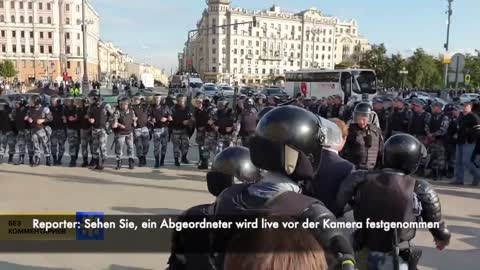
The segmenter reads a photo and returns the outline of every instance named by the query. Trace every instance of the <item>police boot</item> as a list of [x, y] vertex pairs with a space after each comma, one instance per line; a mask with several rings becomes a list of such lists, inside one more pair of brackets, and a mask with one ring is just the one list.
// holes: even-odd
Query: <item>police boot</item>
[[53, 164], [56, 165], [57, 165], [58, 160], [57, 162], [57, 156], [54, 154], [52, 154], [53, 160]]
[[134, 169], [134, 159], [133, 158], [129, 158], [129, 169], [132, 170]]
[[85, 168], [86, 167], [89, 165], [88, 158], [89, 157], [85, 157], [83, 158], [83, 162], [81, 166], [81, 167]]
[[8, 164], [12, 164], [13, 162], [13, 157], [14, 155], [13, 154], [9, 154], [8, 163]]
[[203, 170], [208, 170], [208, 160], [203, 160], [202, 158], [200, 165], [199, 164], [198, 169]]
[[177, 157], [175, 157], [175, 165], [176, 167], [180, 167], [180, 165], [179, 158]]
[[29, 165], [32, 166], [34, 165], [34, 159], [32, 155], [29, 155]]
[[46, 166], [52, 166], [51, 159], [50, 155], [49, 157], [46, 157]]
[[144, 157], [138, 157], [138, 167], [144, 167], [143, 162]]
[[101, 158], [97, 160], [97, 164], [96, 169], [99, 170], [103, 170], [104, 168], [104, 163], [103, 158], [102, 160]]
[[115, 170], [120, 170], [121, 168], [121, 162], [122, 164], [121, 159], [117, 159], [117, 164], [115, 168]]
[[164, 166], [165, 156], [166, 155], [161, 155], [160, 166]]
[[189, 164], [189, 162], [187, 158], [187, 154], [186, 154], [182, 156], [181, 162], [184, 164]]
[[57, 164], [55, 164], [61, 166], [62, 165], [62, 161], [63, 157], [62, 155], [59, 155], [57, 159]]
[[96, 169], [98, 166], [98, 159], [92, 158], [90, 162], [89, 167], [91, 169]]
[[71, 158], [70, 162], [69, 167], [76, 167], [76, 162], [77, 158], [75, 157], [71, 157]]
[[15, 164], [16, 165], [23, 165], [24, 163], [24, 155], [20, 155], [19, 158]]
[[159, 156], [155, 156], [155, 164], [154, 168], [158, 168], [156, 169], [160, 168], [160, 160]]

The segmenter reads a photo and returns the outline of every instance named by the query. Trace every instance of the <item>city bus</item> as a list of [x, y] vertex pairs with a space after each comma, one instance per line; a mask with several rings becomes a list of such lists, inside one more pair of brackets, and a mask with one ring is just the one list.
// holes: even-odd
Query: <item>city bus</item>
[[373, 70], [363, 69], [320, 70], [317, 69], [313, 70], [303, 70], [286, 72], [285, 77], [285, 90], [290, 96], [295, 96], [300, 93], [304, 96], [321, 98], [336, 95], [342, 96], [345, 105], [352, 96], [357, 96], [358, 100], [371, 100], [377, 93], [376, 85], [377, 81], [376, 75]]

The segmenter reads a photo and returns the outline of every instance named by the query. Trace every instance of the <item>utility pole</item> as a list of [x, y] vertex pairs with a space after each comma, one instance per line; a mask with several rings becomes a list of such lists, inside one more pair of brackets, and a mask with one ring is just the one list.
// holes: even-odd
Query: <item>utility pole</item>
[[86, 6], [86, 0], [82, 0], [82, 22], [83, 42], [83, 71], [84, 69], [83, 75], [82, 88], [82, 92], [83, 94], [87, 94], [87, 92], [89, 89], [88, 70], [87, 55], [87, 26], [85, 17], [86, 15], [86, 10], [85, 12]]
[[[446, 50], [446, 54], [448, 54], [449, 48], [450, 29], [451, 21], [451, 17], [453, 13], [452, 6], [452, 4], [453, 0], [448, 0], [448, 8], [447, 15], [448, 13], [447, 28], [447, 37], [445, 45], [444, 43], [444, 47]], [[449, 87], [448, 86], [448, 72], [449, 66], [448, 61], [446, 61], [445, 66], [445, 88]], [[443, 59], [446, 60], [448, 59]]]
[[36, 1], [32, 1], [32, 8], [33, 18], [32, 22], [33, 38], [34, 51], [33, 52], [33, 59], [34, 77], [34, 84], [36, 84], [36, 76], [37, 72], [36, 65], [36, 46], [37, 48], [36, 40], [35, 35], [36, 37], [35, 28], [35, 22], [36, 18], [35, 9], [35, 5]]

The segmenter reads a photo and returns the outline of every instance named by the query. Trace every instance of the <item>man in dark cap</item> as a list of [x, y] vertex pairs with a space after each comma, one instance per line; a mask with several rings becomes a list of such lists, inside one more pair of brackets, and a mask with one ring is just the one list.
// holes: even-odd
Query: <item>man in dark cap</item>
[[444, 142], [445, 136], [447, 132], [449, 124], [449, 120], [447, 116], [442, 112], [443, 104], [439, 102], [432, 103], [432, 115], [430, 123], [430, 133], [427, 137], [430, 144], [428, 148], [428, 153], [429, 153], [431, 162], [430, 163], [431, 172], [430, 177], [438, 181], [441, 176], [442, 171], [445, 166], [445, 153]]
[[408, 128], [409, 122], [412, 116], [412, 111], [407, 108], [404, 101], [403, 97], [396, 97], [393, 102], [393, 108], [390, 118], [389, 116], [388, 135], [391, 136], [400, 133], [408, 133]]

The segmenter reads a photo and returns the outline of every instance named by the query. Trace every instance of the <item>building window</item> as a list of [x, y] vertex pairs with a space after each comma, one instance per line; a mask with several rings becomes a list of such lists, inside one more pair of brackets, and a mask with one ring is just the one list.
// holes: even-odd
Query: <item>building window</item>
[[70, 4], [66, 4], [66, 11], [70, 11]]
[[71, 62], [69, 61], [67, 61], [67, 69], [70, 69], [71, 67]]
[[68, 17], [66, 17], [66, 24], [69, 25], [70, 25], [70, 18]]
[[40, 38], [41, 40], [42, 38], [43, 40], [44, 36], [43, 32], [39, 32]]
[[33, 55], [34, 51], [34, 46], [32, 45], [30, 45], [30, 53], [32, 53]]
[[256, 55], [259, 55], [259, 50], [254, 51], [256, 52]]
[[51, 39], [52, 39], [52, 32], [48, 32], [48, 38]]
[[15, 7], [15, 3], [16, 2], [12, 1], [10, 3], [11, 8], [14, 9]]
[[53, 54], [53, 46], [49, 46], [48, 48], [49, 52], [49, 54]]
[[328, 51], [331, 51], [331, 46], [329, 46], [328, 49]]
[[262, 69], [262, 74], [266, 74], [266, 69]]
[[44, 48], [44, 47], [42, 44], [40, 47], [40, 53], [43, 54], [45, 53]]
[[237, 54], [238, 50], [237, 52], [237, 49], [234, 49], [233, 52], [235, 54]]
[[52, 19], [53, 18], [49, 17], [47, 19], [47, 24], [52, 24]]
[[12, 31], [12, 37], [15, 38], [16, 38], [16, 31]]
[[25, 22], [24, 17], [25, 16], [20, 16], [20, 23], [24, 23]]
[[65, 37], [67, 40], [70, 39], [70, 34], [68, 31], [66, 34], [65, 32]]
[[32, 31], [30, 31], [30, 38], [32, 38], [33, 40], [34, 36], [34, 32]]
[[222, 44], [225, 45], [226, 45], [226, 39], [222, 39]]
[[33, 23], [33, 17], [31, 16], [29, 16], [29, 20], [28, 18], [29, 23]]
[[70, 46], [66, 46], [66, 54], [70, 54], [71, 53], [70, 48]]
[[1, 30], [1, 31], [0, 34], [1, 32], [1, 37], [5, 37], [5, 30]]
[[237, 45], [237, 39], [234, 39], [233, 45]]
[[17, 52], [17, 48], [16, 45], [12, 45], [12, 52], [15, 53]]
[[80, 56], [81, 55], [80, 51], [80, 47], [77, 46], [77, 56]]
[[4, 1], [2, 0], [0, 0], [0, 8], [4, 8]]
[[41, 15], [39, 18], [39, 24], [43, 24], [43, 18]]
[[216, 48], [213, 48], [212, 50], [212, 54], [216, 54]]
[[21, 31], [21, 38], [25, 38], [25, 31]]
[[51, 3], [47, 3], [47, 10], [51, 10]]
[[322, 60], [325, 60], [325, 55], [322, 54]]
[[33, 2], [28, 2], [28, 9], [31, 9], [29, 10], [33, 9]]
[[214, 37], [212, 40], [212, 44], [215, 45], [216, 43], [216, 39]]
[[2, 52], [5, 53], [6, 51], [6, 45], [4, 44], [2, 44]]
[[11, 18], [11, 22], [13, 23], [17, 22], [15, 20], [15, 16], [12, 15]]
[[217, 62], [216, 57], [213, 57], [212, 59], [212, 63], [215, 64]]
[[214, 65], [212, 68], [212, 72], [216, 72], [216, 67]]
[[76, 8], [77, 12], [80, 12], [80, 5], [77, 5]]
[[248, 46], [252, 46], [252, 41], [250, 39], [248, 42]]
[[1, 15], [0, 16], [0, 21], [1, 23], [5, 22], [5, 18], [3, 14]]
[[237, 64], [237, 58], [234, 58], [233, 61], [234, 64]]
[[244, 40], [241, 40], [241, 46], [244, 46]]
[[244, 59], [240, 59], [240, 64], [243, 65], [244, 63]]
[[24, 53], [25, 53], [25, 45], [21, 45], [21, 52]]
[[81, 36], [80, 33], [77, 33], [77, 40], [80, 40]]
[[38, 3], [39, 10], [43, 10], [43, 3], [41, 2]]

